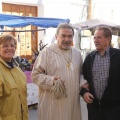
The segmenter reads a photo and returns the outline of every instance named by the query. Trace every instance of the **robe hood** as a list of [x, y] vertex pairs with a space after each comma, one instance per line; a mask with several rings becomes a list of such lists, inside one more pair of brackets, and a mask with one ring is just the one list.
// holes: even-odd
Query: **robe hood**
[[[63, 54], [61, 50], [58, 46], [57, 43], [53, 43], [55, 44], [51, 44], [48, 48], [50, 50], [57, 53], [58, 54], [62, 56], [63, 56]], [[71, 48], [72, 48], [72, 47], [71, 46]]]

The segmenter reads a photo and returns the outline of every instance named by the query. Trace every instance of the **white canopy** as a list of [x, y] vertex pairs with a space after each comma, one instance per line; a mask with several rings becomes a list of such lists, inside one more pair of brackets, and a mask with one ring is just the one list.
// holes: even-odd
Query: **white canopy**
[[113, 32], [114, 35], [120, 35], [120, 25], [115, 24], [113, 23], [98, 19], [93, 19], [91, 20], [87, 20], [87, 21], [74, 24], [73, 23], [73, 27], [79, 30], [92, 30], [90, 31], [94, 32], [95, 28], [99, 26], [107, 26], [111, 28]]

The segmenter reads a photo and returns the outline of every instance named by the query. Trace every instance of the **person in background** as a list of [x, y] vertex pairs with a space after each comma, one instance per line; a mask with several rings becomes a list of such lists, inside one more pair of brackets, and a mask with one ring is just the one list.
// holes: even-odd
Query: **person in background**
[[15, 60], [13, 58], [14, 55], [16, 50], [17, 45], [17, 41], [16, 40], [13, 36], [9, 35], [1, 35], [0, 38], [0, 120], [28, 120], [28, 114], [27, 97], [27, 88], [26, 77]]
[[85, 89], [87, 88], [82, 88], [81, 93], [84, 99], [87, 104], [88, 112], [88, 120], [120, 120], [120, 50], [115, 48], [111, 48], [112, 33], [111, 29], [107, 27], [103, 26], [96, 28], [94, 35], [94, 42], [96, 49], [96, 50], [88, 54], [84, 62], [82, 71], [85, 79], [88, 81], [89, 86], [89, 90]]
[[81, 120], [80, 99], [79, 93], [80, 87], [86, 83], [86, 79], [85, 81], [80, 73], [83, 61], [82, 60], [81, 53], [73, 47], [71, 45], [73, 42], [74, 30], [72, 26], [66, 23], [62, 23], [57, 27], [55, 38], [56, 36], [57, 43], [54, 43], [49, 46], [44, 48], [39, 54], [37, 58], [33, 67], [32, 74], [32, 78], [33, 82], [39, 86], [39, 101], [38, 108], [39, 120]]

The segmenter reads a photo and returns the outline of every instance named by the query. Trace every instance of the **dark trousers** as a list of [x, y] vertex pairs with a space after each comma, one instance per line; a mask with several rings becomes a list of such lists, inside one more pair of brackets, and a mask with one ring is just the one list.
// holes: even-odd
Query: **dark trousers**
[[87, 105], [88, 111], [88, 120], [120, 120], [120, 106], [105, 107], [99, 107], [101, 106], [97, 107], [91, 104], [89, 104]]

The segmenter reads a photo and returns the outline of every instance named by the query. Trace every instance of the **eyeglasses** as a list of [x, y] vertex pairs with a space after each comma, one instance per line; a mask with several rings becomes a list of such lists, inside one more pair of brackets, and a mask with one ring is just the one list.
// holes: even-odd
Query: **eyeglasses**
[[13, 44], [9, 45], [1, 45], [1, 47], [6, 49], [10, 47], [12, 48], [16, 48], [16, 45], [11, 45]]
[[94, 39], [92, 40], [97, 40], [95, 39], [99, 40], [103, 38], [102, 36], [97, 36], [92, 38]]

